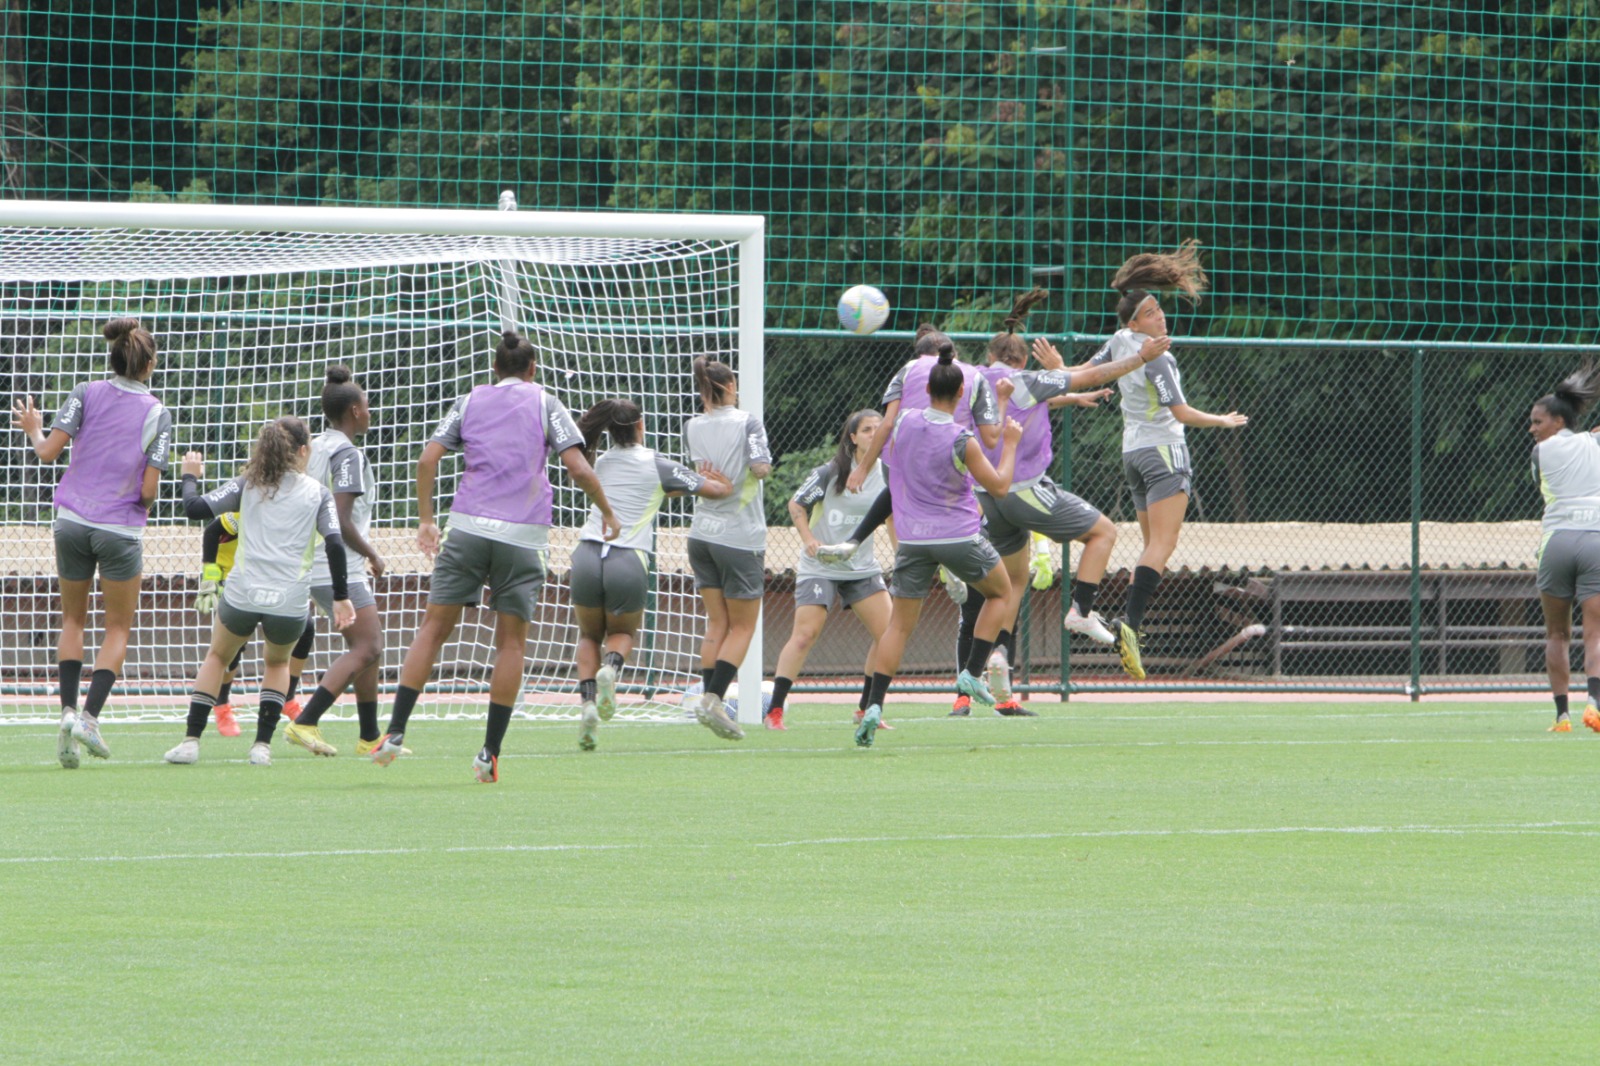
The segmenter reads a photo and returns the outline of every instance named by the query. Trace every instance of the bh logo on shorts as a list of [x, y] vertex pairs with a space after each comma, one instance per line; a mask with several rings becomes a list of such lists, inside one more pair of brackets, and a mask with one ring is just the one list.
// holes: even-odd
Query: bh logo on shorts
[[260, 588], [250, 590], [249, 599], [253, 606], [265, 608], [280, 605], [284, 599], [284, 593], [279, 590]]

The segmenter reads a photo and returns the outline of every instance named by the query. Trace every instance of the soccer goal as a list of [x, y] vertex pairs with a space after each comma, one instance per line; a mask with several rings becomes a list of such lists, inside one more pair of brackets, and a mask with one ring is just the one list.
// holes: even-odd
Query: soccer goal
[[[602, 396], [633, 396], [646, 411], [647, 443], [667, 456], [682, 457], [682, 423], [699, 408], [690, 365], [702, 353], [729, 363], [740, 376], [740, 405], [762, 414], [763, 222], [762, 217], [518, 211], [502, 196], [501, 211], [423, 210], [0, 201], [0, 371], [10, 397], [32, 396], [50, 418], [74, 385], [107, 373], [100, 327], [112, 316], [135, 316], [156, 336], [161, 352], [150, 384], [174, 416], [174, 461], [146, 535], [141, 606], [113, 715], [180, 715], [189, 681], [206, 645], [210, 623], [191, 608], [200, 565], [200, 527], [183, 521], [178, 501], [177, 457], [188, 447], [205, 452], [207, 485], [240, 469], [264, 420], [296, 414], [321, 429], [318, 397], [328, 364], [346, 362], [368, 389], [373, 427], [363, 443], [379, 483], [373, 530], [390, 569], [375, 585], [386, 638], [385, 683], [390, 686], [425, 605], [430, 562], [415, 547], [415, 464], [423, 445], [457, 396], [492, 379], [492, 350], [503, 327], [516, 327], [539, 348], [539, 378], [577, 415]], [[34, 717], [49, 706], [59, 605], [50, 523], [52, 492], [66, 466], [40, 463], [13, 430], [0, 472], [0, 715]], [[702, 613], [688, 573], [685, 538], [690, 501], [669, 501], [661, 514], [647, 623], [623, 680], [621, 714], [679, 718], [682, 691], [697, 680]], [[568, 561], [587, 503], [552, 461], [555, 505], [549, 576], [532, 629], [522, 711], [538, 715], [576, 715], [575, 630], [567, 592]], [[487, 608], [468, 609], [418, 713], [481, 714], [491, 658], [493, 619]], [[308, 675], [308, 685], [342, 645], [324, 619]], [[463, 465], [457, 456], [442, 464], [438, 511], [445, 516]], [[762, 657], [759, 628], [739, 688], [759, 692]], [[238, 688], [253, 693], [261, 666], [254, 643], [246, 653]], [[758, 699], [739, 708], [759, 720]], [[351, 713], [350, 695], [334, 713]]]

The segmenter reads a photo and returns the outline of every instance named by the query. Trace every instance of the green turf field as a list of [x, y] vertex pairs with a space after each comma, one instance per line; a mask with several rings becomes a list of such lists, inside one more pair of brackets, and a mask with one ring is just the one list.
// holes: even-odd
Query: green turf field
[[[418, 754], [383, 770], [350, 756], [318, 761], [280, 742], [270, 770], [244, 764], [248, 738], [208, 738], [198, 767], [160, 764], [177, 727], [107, 725], [115, 759], [68, 773], [55, 766], [53, 731], [37, 726], [0, 727], [0, 1057], [8, 1061], [563, 1062], [1590, 1062], [1600, 1041], [1591, 982], [1600, 960], [1600, 815], [1592, 809], [1600, 736], [1547, 736], [1542, 704], [1041, 704], [1041, 720], [943, 719], [935, 706], [892, 705], [897, 727], [868, 752], [852, 747], [847, 707], [795, 704], [790, 731], [727, 744], [695, 726], [621, 726], [602, 733], [600, 752], [578, 753], [574, 727], [514, 722], [496, 787], [470, 781], [478, 725], [417, 721], [407, 739]], [[354, 725], [336, 721], [325, 733], [353, 751]]]

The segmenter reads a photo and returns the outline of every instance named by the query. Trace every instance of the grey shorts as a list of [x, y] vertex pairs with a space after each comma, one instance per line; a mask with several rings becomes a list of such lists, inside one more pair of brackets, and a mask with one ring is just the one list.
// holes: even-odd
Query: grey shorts
[[1132, 496], [1136, 511], [1146, 511], [1150, 505], [1175, 495], [1191, 493], [1193, 475], [1187, 445], [1175, 444], [1143, 448], [1123, 454], [1123, 472]]
[[504, 543], [458, 529], [449, 531], [435, 563], [430, 584], [429, 603], [450, 606], [478, 605], [484, 586], [490, 589], [489, 606], [494, 612], [514, 615], [531, 622], [546, 572], [546, 552], [542, 549]]
[[139, 577], [142, 572], [142, 540], [72, 522], [58, 520], [52, 524], [58, 576], [67, 581], [88, 581], [94, 578], [97, 566], [103, 580], [121, 581]]
[[759, 599], [763, 595], [765, 583], [764, 564], [764, 551], [734, 548], [694, 538], [688, 538], [688, 558], [693, 573], [696, 589], [718, 589], [726, 599], [741, 600]]
[[[367, 607], [376, 607], [375, 595], [370, 585], [364, 580], [357, 579], [348, 581], [349, 600], [357, 611]], [[317, 585], [310, 589], [311, 598], [322, 609], [323, 613], [331, 616], [333, 597], [332, 585]]]
[[998, 500], [986, 493], [977, 494], [982, 506], [985, 520], [985, 535], [1003, 558], [1027, 547], [1033, 532], [1044, 534], [1058, 543], [1067, 543], [1085, 535], [1100, 520], [1100, 512], [1076, 495], [1063, 491], [1048, 478], [1041, 478], [1037, 483], [1019, 491], [1014, 490]]
[[845, 608], [880, 592], [886, 591], [887, 586], [881, 573], [855, 579], [834, 579], [825, 577], [797, 576], [794, 594], [796, 606], [819, 606], [830, 609], [836, 596]]
[[647, 553], [639, 549], [607, 547], [600, 542], [585, 540], [580, 542], [572, 552], [569, 576], [571, 600], [578, 607], [603, 609], [608, 615], [624, 615], [642, 611], [646, 605], [650, 584]]
[[992, 571], [1001, 561], [995, 546], [985, 539], [978, 537], [966, 541], [940, 544], [913, 544], [901, 543], [897, 551], [890, 590], [894, 598], [919, 599], [925, 598], [932, 583], [938, 566], [942, 565], [954, 575], [969, 584], [979, 581]]
[[1562, 599], [1581, 603], [1600, 593], [1600, 531], [1564, 530], [1551, 534], [1542, 545], [1539, 557], [1537, 588], [1542, 593]]
[[234, 607], [224, 598], [218, 600], [217, 617], [228, 630], [237, 636], [251, 637], [260, 626], [266, 641], [276, 645], [294, 645], [300, 638], [306, 627], [306, 617], [264, 614], [260, 612], [243, 610]]

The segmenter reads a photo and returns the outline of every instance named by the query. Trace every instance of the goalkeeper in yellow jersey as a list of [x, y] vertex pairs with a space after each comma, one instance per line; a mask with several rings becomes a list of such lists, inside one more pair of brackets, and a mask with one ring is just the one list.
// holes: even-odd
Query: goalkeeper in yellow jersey
[[[222, 586], [234, 565], [239, 535], [239, 512], [223, 513], [207, 525], [202, 538], [202, 578], [194, 605], [198, 613], [209, 617], [215, 610]], [[231, 686], [242, 659], [245, 646], [241, 646], [225, 673], [213, 712], [220, 735], [237, 737], [241, 731], [230, 705]], [[314, 638], [314, 626], [308, 616], [307, 626], [292, 655], [284, 715], [293, 721], [301, 708], [294, 695]]]

